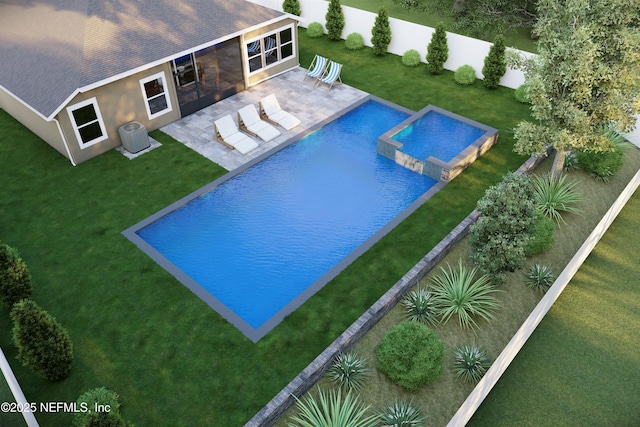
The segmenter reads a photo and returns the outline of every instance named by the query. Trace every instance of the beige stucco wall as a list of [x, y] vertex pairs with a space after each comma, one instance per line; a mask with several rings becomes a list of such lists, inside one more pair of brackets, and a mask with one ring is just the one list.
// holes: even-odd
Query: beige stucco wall
[[[242, 49], [246, 58], [246, 47], [244, 40], [249, 40], [255, 38], [291, 24], [294, 26], [292, 32], [294, 43], [294, 55], [285, 60], [253, 74], [247, 77], [247, 85], [251, 86], [299, 65], [299, 51], [298, 40], [297, 21], [290, 18], [283, 20], [258, 29], [245, 34], [242, 42]], [[245, 75], [248, 75], [248, 70], [246, 62], [243, 64]]]
[[[76, 139], [69, 115], [65, 106], [57, 116], [67, 140], [68, 144], [76, 163], [80, 163], [121, 145], [118, 127], [131, 121], [137, 121], [146, 126], [149, 131], [159, 128], [180, 118], [179, 107], [172, 81], [172, 75], [169, 64], [162, 64], [131, 76], [77, 95], [66, 106], [70, 106], [93, 97], [96, 98], [108, 136], [106, 140], [82, 149]], [[172, 111], [149, 121], [145, 105], [145, 101], [140, 84], [140, 80], [164, 70], [167, 87], [167, 92], [171, 100]]]
[[22, 124], [50, 145], [68, 159], [67, 151], [64, 146], [63, 140], [55, 122], [46, 120], [2, 89], [0, 87], [0, 107]]

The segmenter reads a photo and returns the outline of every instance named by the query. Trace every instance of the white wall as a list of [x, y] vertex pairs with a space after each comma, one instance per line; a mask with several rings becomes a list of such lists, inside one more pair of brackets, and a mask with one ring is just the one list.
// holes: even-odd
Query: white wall
[[[444, 65], [445, 69], [454, 71], [459, 67], [466, 64], [470, 65], [475, 69], [478, 79], [483, 77], [481, 72], [485, 58], [492, 43], [452, 33], [447, 33], [449, 52], [449, 57]], [[388, 50], [392, 53], [400, 56], [409, 49], [416, 49], [420, 54], [424, 63], [428, 46], [434, 28], [420, 25], [396, 19], [390, 17], [390, 25], [392, 33], [392, 40]], [[345, 26], [342, 34], [342, 38], [353, 32], [360, 33], [363, 37], [366, 45], [371, 47], [371, 30], [375, 21], [376, 14], [346, 6], [342, 6], [345, 19]], [[328, 2], [323, 0], [299, 0], [301, 5], [301, 26], [305, 27], [312, 22], [319, 22], [324, 26]], [[524, 82], [524, 76], [521, 71], [508, 69], [500, 82], [501, 85], [515, 89]], [[277, 10], [282, 10], [280, 0], [249, 0]], [[531, 57], [532, 53], [520, 51], [524, 56]]]

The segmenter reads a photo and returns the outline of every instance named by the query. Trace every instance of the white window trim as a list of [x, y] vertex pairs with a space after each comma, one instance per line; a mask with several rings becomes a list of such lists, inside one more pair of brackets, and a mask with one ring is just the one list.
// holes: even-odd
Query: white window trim
[[[172, 107], [171, 100], [169, 95], [166, 77], [164, 71], [152, 75], [144, 78], [139, 81], [148, 117], [151, 120], [168, 113], [172, 111]], [[168, 107], [154, 114], [152, 113], [149, 105], [149, 101], [155, 97], [149, 98], [148, 99], [144, 85], [150, 81], [157, 80], [157, 78], [161, 80], [164, 90], [161, 94], [154, 96], [157, 97], [164, 95]]]
[[[247, 71], [252, 75], [278, 65], [283, 61], [281, 57], [281, 46], [279, 38], [279, 33], [287, 29], [291, 29], [291, 41], [286, 43], [292, 46], [293, 55], [284, 59], [285, 60], [291, 59], [291, 58], [296, 56], [296, 40], [292, 23], [287, 25], [279, 28], [267, 33], [265, 33], [253, 38], [244, 40], [243, 53]], [[247, 44], [257, 41], [255, 40], [260, 40], [261, 51], [260, 56], [264, 66], [252, 72], [250, 71], [249, 56], [248, 52], [246, 48]], [[275, 48], [278, 56], [278, 60], [270, 64], [264, 65], [265, 53], [264, 39], [275, 34], [276, 36], [277, 43]], [[253, 55], [252, 58], [256, 56], [257, 55]]]
[[[101, 113], [96, 98], [92, 97], [84, 101], [70, 106], [66, 108], [68, 114], [76, 137], [79, 145], [81, 149], [84, 149], [107, 139], [108, 137]], [[78, 126], [73, 115], [74, 111], [90, 104], [92, 104], [97, 118], [97, 123], [99, 124], [102, 136], [85, 143], [81, 137]]]

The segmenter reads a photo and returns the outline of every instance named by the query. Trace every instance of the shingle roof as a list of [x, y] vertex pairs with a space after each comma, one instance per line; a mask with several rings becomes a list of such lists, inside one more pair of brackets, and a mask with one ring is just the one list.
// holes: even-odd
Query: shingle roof
[[50, 116], [75, 90], [169, 57], [189, 49], [283, 16], [283, 13], [242, 0], [4, 0], [0, 0], [0, 84], [46, 117]]

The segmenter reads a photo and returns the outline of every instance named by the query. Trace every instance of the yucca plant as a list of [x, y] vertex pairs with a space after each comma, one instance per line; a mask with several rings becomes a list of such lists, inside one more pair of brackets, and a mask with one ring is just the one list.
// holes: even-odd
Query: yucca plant
[[564, 175], [559, 178], [555, 178], [549, 175], [547, 176], [534, 176], [533, 183], [535, 194], [535, 201], [537, 209], [547, 216], [559, 223], [565, 223], [560, 212], [570, 212], [578, 215], [581, 211], [574, 206], [582, 201], [581, 195], [576, 191], [577, 181], [567, 181]]
[[474, 344], [469, 346], [465, 345], [461, 346], [454, 350], [453, 354], [454, 358], [454, 370], [456, 378], [461, 378], [467, 382], [471, 382], [475, 383], [479, 381], [485, 373], [491, 364], [486, 352], [483, 348], [479, 347]]
[[565, 157], [564, 161], [563, 168], [566, 171], [570, 171], [575, 170], [579, 168], [579, 163], [577, 155], [573, 152], [568, 152]]
[[400, 400], [388, 406], [379, 412], [380, 427], [421, 427], [426, 417], [422, 416], [419, 408], [413, 406], [413, 401]]
[[406, 313], [405, 317], [407, 320], [420, 322], [426, 324], [433, 325], [437, 324], [437, 312], [433, 296], [430, 292], [423, 288], [418, 288], [405, 296], [402, 302], [406, 309]]
[[547, 291], [553, 283], [555, 281], [556, 277], [552, 270], [547, 266], [536, 263], [530, 266], [528, 270], [525, 274], [525, 284], [530, 288], [538, 289], [543, 292]]
[[440, 273], [433, 278], [434, 285], [432, 291], [438, 312], [442, 317], [442, 322], [445, 323], [454, 315], [458, 318], [460, 326], [464, 328], [478, 327], [474, 317], [477, 316], [488, 321], [494, 318], [493, 313], [499, 306], [499, 302], [492, 294], [496, 292], [488, 275], [481, 275], [478, 279], [474, 280], [477, 272], [477, 268], [468, 269], [459, 259], [458, 267], [454, 268], [449, 265], [445, 268], [440, 267]]
[[356, 391], [361, 389], [364, 382], [371, 372], [366, 365], [366, 361], [358, 357], [357, 352], [353, 351], [346, 353], [341, 353], [338, 355], [327, 373], [328, 378], [342, 388], [346, 390], [352, 390]]
[[322, 390], [319, 391], [317, 398], [311, 395], [301, 401], [296, 398], [299, 414], [291, 418], [292, 422], [288, 423], [288, 427], [373, 427], [377, 425], [378, 421], [378, 417], [374, 415], [365, 416], [366, 413], [370, 406], [361, 403], [358, 396], [355, 396], [348, 392], [343, 399], [340, 388], [336, 391], [332, 390], [326, 393]]

